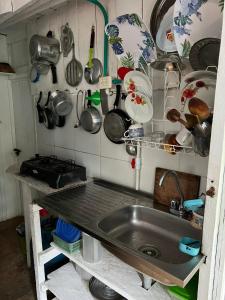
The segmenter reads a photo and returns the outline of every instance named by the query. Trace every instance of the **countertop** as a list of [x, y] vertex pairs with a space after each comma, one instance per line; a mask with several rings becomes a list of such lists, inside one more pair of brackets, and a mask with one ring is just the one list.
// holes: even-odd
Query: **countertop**
[[[151, 195], [110, 183], [100, 180], [95, 180], [82, 186], [72, 189], [56, 193], [36, 200], [37, 204], [42, 207], [47, 209], [51, 213], [64, 219], [74, 224], [87, 233], [95, 237], [105, 243], [109, 248], [112, 247], [123, 253], [127, 253], [137, 259], [140, 259], [140, 254], [118, 241], [111, 239], [110, 236], [105, 234], [98, 226], [99, 221], [114, 211], [130, 205], [140, 205], [153, 208], [153, 199]], [[187, 265], [183, 264], [174, 264], [171, 268], [171, 265], [161, 261], [157, 260], [157, 266], [154, 264], [156, 259], [152, 257], [143, 258], [141, 262], [150, 268], [152, 277], [166, 285], [177, 285], [184, 286], [192, 273], [195, 272], [204, 258], [200, 255], [195, 257], [191, 258], [191, 263]]]

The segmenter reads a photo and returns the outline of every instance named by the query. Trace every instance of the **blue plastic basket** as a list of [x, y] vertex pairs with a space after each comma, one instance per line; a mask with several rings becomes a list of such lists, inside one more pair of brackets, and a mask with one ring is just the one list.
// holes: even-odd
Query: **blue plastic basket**
[[81, 231], [75, 226], [66, 222], [63, 220], [59, 218], [57, 222], [55, 233], [57, 236], [68, 243], [72, 243], [77, 241], [80, 239], [81, 235]]
[[53, 231], [52, 234], [54, 243], [61, 248], [70, 253], [72, 253], [76, 252], [80, 250], [81, 243], [81, 239], [77, 240], [78, 241], [72, 242], [70, 243], [65, 241], [56, 235], [55, 231]]

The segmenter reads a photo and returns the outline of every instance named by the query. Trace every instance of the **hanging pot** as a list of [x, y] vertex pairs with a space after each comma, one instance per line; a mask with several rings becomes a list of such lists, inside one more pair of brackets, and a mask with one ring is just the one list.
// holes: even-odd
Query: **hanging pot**
[[60, 44], [58, 40], [53, 37], [53, 35], [52, 31], [47, 32], [47, 36], [33, 35], [31, 38], [29, 47], [31, 59], [32, 64], [39, 62], [44, 64], [48, 63], [50, 65], [52, 73], [53, 83], [54, 84], [58, 82], [57, 79], [56, 67], [54, 66], [58, 63], [60, 55]]
[[41, 62], [41, 60], [44, 64], [46, 62], [50, 63], [57, 64], [59, 59], [60, 53], [60, 44], [58, 40], [52, 37], [37, 35], [33, 35], [30, 40], [30, 44], [29, 47], [32, 64], [34, 62]]
[[[92, 134], [98, 133], [101, 128], [102, 122], [101, 113], [94, 107], [91, 104], [91, 100], [88, 100], [88, 104], [86, 109], [81, 113], [80, 122], [83, 129]], [[91, 97], [91, 92], [92, 91], [88, 90], [88, 97]]]
[[122, 138], [124, 137], [124, 133], [127, 131], [131, 124], [131, 122], [130, 118], [127, 113], [120, 109], [118, 107], [121, 95], [121, 85], [117, 85], [116, 88], [116, 98], [114, 104], [114, 109], [108, 112], [105, 117], [104, 122], [104, 130], [107, 137], [111, 142], [118, 144], [124, 143], [123, 139]]
[[62, 91], [57, 90], [53, 92], [52, 92], [50, 97], [52, 108], [53, 106], [53, 111], [59, 116], [65, 116], [70, 114], [73, 108], [73, 104], [71, 99], [66, 91]]

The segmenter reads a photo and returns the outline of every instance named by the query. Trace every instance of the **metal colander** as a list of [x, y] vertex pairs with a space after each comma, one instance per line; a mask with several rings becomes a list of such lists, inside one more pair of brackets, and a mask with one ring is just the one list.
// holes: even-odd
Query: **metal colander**
[[92, 277], [89, 282], [89, 287], [91, 294], [95, 297], [100, 300], [120, 300], [124, 299], [122, 296], [112, 289], [94, 277]]

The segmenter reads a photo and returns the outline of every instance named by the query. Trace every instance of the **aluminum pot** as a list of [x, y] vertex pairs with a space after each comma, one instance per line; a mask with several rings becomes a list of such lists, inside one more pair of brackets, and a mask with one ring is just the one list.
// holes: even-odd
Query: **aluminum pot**
[[41, 61], [43, 62], [47, 62], [50, 64], [57, 64], [60, 56], [60, 44], [58, 40], [52, 37], [48, 37], [39, 35], [33, 35], [30, 40], [30, 44], [29, 47], [31, 59], [32, 63]]
[[53, 92], [52, 92], [50, 98], [54, 113], [59, 116], [66, 116], [70, 114], [73, 108], [73, 104], [71, 99], [66, 91], [61, 91], [57, 90]]

